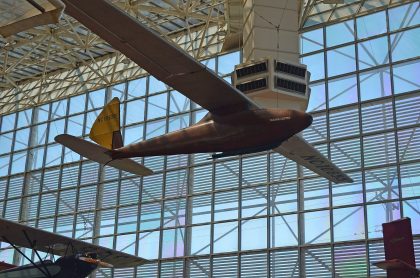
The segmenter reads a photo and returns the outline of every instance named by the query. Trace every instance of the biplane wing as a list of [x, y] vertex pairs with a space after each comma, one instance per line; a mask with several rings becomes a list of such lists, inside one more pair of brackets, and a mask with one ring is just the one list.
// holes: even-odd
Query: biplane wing
[[5, 261], [0, 261], [0, 271], [6, 270], [9, 269], [15, 268], [17, 266], [10, 264], [3, 262]]
[[147, 260], [142, 258], [118, 251], [99, 246], [75, 239], [70, 238], [57, 234], [31, 227], [7, 220], [3, 219], [0, 219], [0, 240], [4, 242], [11, 243], [16, 246], [28, 248], [60, 256], [71, 255], [74, 249], [78, 252], [91, 252], [96, 253], [98, 257], [104, 262], [112, 265], [116, 268], [134, 267], [148, 262]]

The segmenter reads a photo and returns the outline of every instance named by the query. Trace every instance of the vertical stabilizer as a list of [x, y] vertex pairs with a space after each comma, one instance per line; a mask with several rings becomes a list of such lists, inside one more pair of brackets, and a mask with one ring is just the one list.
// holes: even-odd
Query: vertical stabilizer
[[107, 104], [105, 106], [95, 121], [91, 129], [89, 136], [93, 141], [97, 143], [101, 146], [108, 149], [114, 149], [122, 147], [122, 138], [120, 128], [120, 103], [119, 98], [115, 97]]

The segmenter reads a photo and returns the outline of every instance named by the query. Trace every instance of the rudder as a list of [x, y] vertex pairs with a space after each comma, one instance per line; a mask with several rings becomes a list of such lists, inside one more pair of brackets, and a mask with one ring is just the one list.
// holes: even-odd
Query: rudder
[[116, 97], [107, 103], [99, 115], [96, 119], [91, 129], [89, 136], [93, 141], [97, 143], [101, 146], [110, 150], [122, 147], [123, 146], [121, 133], [120, 126], [120, 100]]

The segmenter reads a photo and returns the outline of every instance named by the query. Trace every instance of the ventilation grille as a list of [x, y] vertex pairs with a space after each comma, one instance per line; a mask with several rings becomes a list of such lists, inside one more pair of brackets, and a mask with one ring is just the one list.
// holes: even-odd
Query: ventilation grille
[[236, 85], [236, 88], [243, 92], [254, 91], [254, 90], [267, 88], [267, 80], [266, 78], [262, 78], [253, 81], [247, 82], [240, 84]]
[[279, 78], [276, 78], [276, 82], [275, 84], [277, 88], [283, 89], [287, 89], [292, 91], [297, 92], [303, 95], [305, 95], [306, 91], [306, 86], [307, 85], [296, 82]]
[[237, 78], [240, 78], [258, 73], [267, 72], [268, 67], [267, 66], [267, 62], [265, 61], [254, 65], [241, 68], [236, 70], [236, 74]]
[[304, 78], [306, 75], [306, 70], [305, 68], [301, 68], [296, 66], [280, 62], [275, 61], [275, 71], [277, 72], [281, 72], [297, 76], [302, 77]]

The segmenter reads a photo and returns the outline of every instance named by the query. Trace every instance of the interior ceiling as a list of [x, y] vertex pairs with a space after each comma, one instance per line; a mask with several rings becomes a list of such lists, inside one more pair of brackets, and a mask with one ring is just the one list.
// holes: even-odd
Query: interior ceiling
[[[81, 67], [90, 70], [96, 74], [100, 74], [101, 62], [110, 57], [121, 55], [117, 53], [105, 42], [75, 20], [64, 14], [59, 23], [34, 28], [6, 38], [0, 37], [0, 115], [15, 107], [9, 103], [20, 93], [19, 98], [25, 98], [21, 93], [37, 87], [41, 88], [49, 83], [49, 78], [63, 72], [81, 72], [76, 70]], [[214, 53], [206, 50], [211, 41], [222, 42], [227, 34], [240, 32], [241, 26], [241, 4], [243, 0], [110, 0], [117, 6], [158, 32], [164, 37], [178, 44], [191, 53], [197, 59], [203, 58]], [[326, 22], [338, 20], [403, 2], [408, 2], [413, 0], [344, 0], [344, 4], [324, 4], [322, 0], [301, 0], [301, 17], [300, 22], [301, 28], [309, 28]], [[10, 14], [3, 10], [0, 14], [0, 22], [4, 21]], [[14, 2], [9, 0], [0, 0], [0, 6]], [[30, 98], [33, 105], [37, 103], [32, 94]], [[118, 82], [118, 79], [112, 80], [106, 78], [108, 83]], [[122, 59], [117, 60], [121, 63], [126, 64], [131, 63]], [[35, 83], [39, 84], [28, 87], [28, 83]]]

